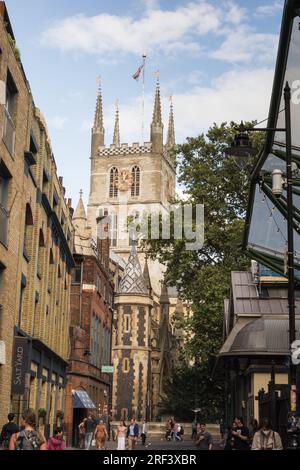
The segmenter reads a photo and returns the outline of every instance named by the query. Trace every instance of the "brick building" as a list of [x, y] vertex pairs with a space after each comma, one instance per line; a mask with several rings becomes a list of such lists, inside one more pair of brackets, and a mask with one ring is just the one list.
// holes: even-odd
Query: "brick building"
[[63, 398], [69, 349], [69, 309], [71, 278], [71, 270], [74, 264], [72, 255], [73, 237], [70, 203], [66, 203], [62, 178], [57, 177], [57, 170], [45, 121], [41, 112], [35, 105], [22, 65], [4, 2], [0, 2], [0, 83], [1, 87], [0, 124], [0, 319], [0, 426], [5, 421], [7, 413], [12, 410], [18, 414], [29, 407], [40, 411], [40, 429], [49, 435], [62, 414], [64, 404]]
[[[76, 445], [78, 441], [78, 425], [92, 407], [93, 414], [107, 415], [111, 408], [111, 375], [102, 373], [101, 368], [111, 364], [111, 338], [113, 314], [113, 288], [112, 275], [109, 268], [109, 238], [99, 237], [91, 237], [91, 231], [87, 224], [86, 215], [81, 196], [73, 218], [75, 233], [74, 253], [75, 267], [72, 280], [70, 336], [71, 348], [67, 378], [65, 417], [68, 444]], [[100, 232], [108, 228], [99, 218], [98, 225]]]

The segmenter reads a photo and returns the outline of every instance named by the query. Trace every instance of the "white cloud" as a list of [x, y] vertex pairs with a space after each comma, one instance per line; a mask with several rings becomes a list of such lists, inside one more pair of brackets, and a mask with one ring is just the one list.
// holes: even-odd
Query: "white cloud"
[[278, 35], [273, 34], [259, 33], [254, 32], [250, 27], [243, 25], [229, 32], [218, 50], [211, 53], [213, 58], [233, 63], [239, 62], [246, 63], [250, 63], [250, 62], [267, 64], [274, 63], [275, 57], [277, 51]]
[[51, 127], [57, 130], [61, 130], [66, 126], [64, 125], [68, 122], [68, 118], [62, 116], [56, 115], [49, 119], [48, 118], [49, 127]]
[[271, 4], [262, 5], [257, 8], [255, 14], [256, 16], [263, 17], [271, 16], [275, 15], [279, 12], [283, 10], [283, 2], [281, 1], [276, 0]]
[[[73, 51], [107, 56], [124, 55], [130, 53], [135, 54], [146, 51], [160, 51], [173, 54], [175, 50], [197, 52], [202, 49], [198, 41], [200, 37], [212, 32], [217, 33], [224, 16], [224, 10], [215, 7], [207, 1], [200, 2], [192, 2], [171, 11], [151, 9], [145, 12], [143, 17], [136, 19], [129, 16], [119, 16], [108, 14], [102, 14], [90, 17], [83, 15], [72, 16], [56, 22], [43, 33], [42, 41], [44, 45], [58, 48], [63, 51]], [[229, 9], [234, 5], [230, 2]]]

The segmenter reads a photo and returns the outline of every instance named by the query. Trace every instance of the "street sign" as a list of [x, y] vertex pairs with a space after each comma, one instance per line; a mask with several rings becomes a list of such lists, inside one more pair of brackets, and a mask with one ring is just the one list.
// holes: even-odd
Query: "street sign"
[[112, 366], [102, 366], [101, 371], [103, 373], [113, 374], [114, 370], [114, 367]]

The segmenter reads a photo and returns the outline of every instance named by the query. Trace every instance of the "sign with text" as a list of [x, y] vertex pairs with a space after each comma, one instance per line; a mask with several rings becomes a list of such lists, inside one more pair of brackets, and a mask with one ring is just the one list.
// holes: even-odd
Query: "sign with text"
[[14, 339], [13, 357], [12, 368], [12, 394], [20, 395], [24, 394], [25, 386], [25, 377], [28, 370], [28, 338], [17, 336]]
[[108, 366], [108, 365], [106, 366], [102, 366], [101, 371], [103, 373], [113, 374], [114, 370], [114, 367], [112, 366]]

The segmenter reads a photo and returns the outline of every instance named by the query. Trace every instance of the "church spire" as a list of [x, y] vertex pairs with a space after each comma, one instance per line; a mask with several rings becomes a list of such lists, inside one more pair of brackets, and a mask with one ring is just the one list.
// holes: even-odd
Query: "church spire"
[[145, 258], [145, 263], [143, 273], [144, 278], [146, 287], [148, 290], [150, 296], [152, 293], [152, 289], [150, 277], [148, 263], [147, 258], [147, 254]]
[[120, 145], [120, 137], [119, 118], [119, 102], [117, 99], [116, 104], [116, 108], [115, 123], [113, 140], [113, 144], [117, 146], [118, 148]]
[[[151, 140], [153, 147], [153, 152], [162, 152], [163, 148], [163, 128], [161, 108], [160, 88], [159, 75], [157, 75], [157, 79], [155, 96], [153, 116], [151, 126]], [[159, 72], [156, 73], [159, 74]]]
[[168, 128], [167, 143], [167, 148], [170, 149], [174, 147], [175, 145], [175, 135], [174, 120], [173, 107], [172, 96], [170, 96], [170, 103], [169, 122]]
[[97, 153], [99, 146], [104, 146], [104, 137], [105, 131], [103, 125], [103, 108], [102, 95], [101, 82], [99, 77], [99, 83], [97, 95], [95, 115], [94, 120], [94, 124], [92, 130], [92, 157], [94, 157]]
[[87, 219], [85, 210], [82, 197], [83, 192], [80, 189], [80, 197], [75, 211], [72, 219], [74, 224], [77, 228], [81, 227], [81, 228], [85, 227]]

